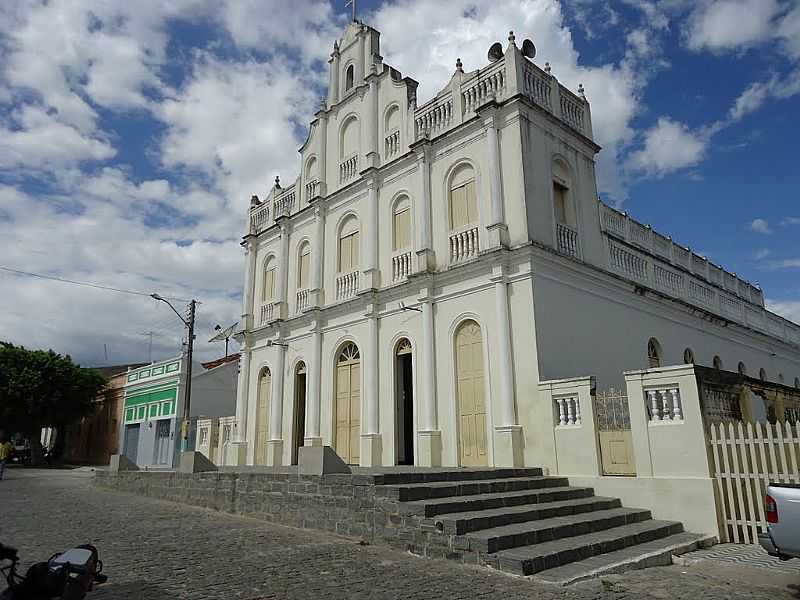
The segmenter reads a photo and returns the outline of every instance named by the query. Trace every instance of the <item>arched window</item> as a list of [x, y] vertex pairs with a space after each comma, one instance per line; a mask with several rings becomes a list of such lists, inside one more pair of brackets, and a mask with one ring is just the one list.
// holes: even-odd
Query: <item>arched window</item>
[[354, 65], [350, 64], [346, 69], [345, 82], [345, 92], [353, 88], [354, 82]]
[[305, 175], [306, 179], [310, 181], [317, 177], [317, 161], [315, 157], [310, 157], [306, 164]]
[[384, 131], [385, 141], [384, 152], [387, 157], [391, 157], [400, 151], [400, 138], [401, 120], [399, 107], [395, 104], [388, 109], [385, 116]]
[[713, 359], [713, 365], [714, 369], [718, 370], [722, 370], [723, 366], [723, 364], [721, 358], [717, 355], [715, 355]]
[[737, 367], [739, 374], [747, 376], [747, 369], [744, 363], [743, 362], [739, 362]]
[[274, 300], [276, 288], [276, 272], [277, 268], [274, 256], [270, 256], [266, 261], [264, 265], [264, 270], [262, 286], [262, 302], [266, 303]]
[[761, 368], [759, 371], [759, 379], [762, 381], [766, 381], [767, 379], [767, 374], [764, 368]]
[[342, 223], [339, 234], [338, 255], [338, 271], [341, 273], [346, 273], [357, 270], [359, 266], [360, 237], [359, 233], [358, 222], [354, 216], [350, 216]]
[[358, 153], [359, 147], [359, 139], [360, 135], [359, 120], [354, 116], [350, 116], [345, 122], [342, 127], [340, 148], [341, 158], [343, 160], [353, 155]]
[[683, 356], [683, 360], [684, 364], [694, 364], [694, 356], [693, 352], [690, 348], [686, 348], [684, 351]]
[[576, 218], [574, 205], [572, 199], [571, 183], [568, 166], [560, 159], [556, 159], [553, 163], [552, 172], [553, 198], [555, 218], [557, 223], [568, 226], [574, 229], [576, 226]]
[[478, 223], [478, 215], [475, 180], [474, 171], [471, 166], [465, 164], [458, 167], [453, 173], [450, 179], [449, 193], [450, 223], [451, 229], [457, 230]]
[[297, 288], [299, 290], [309, 289], [311, 282], [311, 246], [307, 241], [302, 243], [299, 250], [298, 259]]
[[648, 364], [649, 368], [656, 368], [661, 366], [661, 358], [662, 356], [661, 347], [656, 338], [650, 338], [647, 345], [647, 350]]
[[394, 251], [404, 250], [411, 247], [411, 211], [410, 204], [407, 197], [403, 197], [395, 203], [392, 217], [393, 219], [393, 239], [392, 246]]

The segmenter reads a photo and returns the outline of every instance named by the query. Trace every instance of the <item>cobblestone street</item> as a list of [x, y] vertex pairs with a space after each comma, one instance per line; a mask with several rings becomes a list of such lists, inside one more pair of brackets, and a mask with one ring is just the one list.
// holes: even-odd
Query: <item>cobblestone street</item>
[[89, 471], [45, 471], [9, 469], [0, 485], [0, 541], [18, 548], [25, 563], [46, 559], [52, 552], [87, 541], [97, 545], [110, 581], [88, 597], [96, 599], [215, 598], [261, 599], [266, 598], [503, 598], [578, 598], [714, 598], [798, 598], [799, 576], [783, 573], [779, 577], [767, 570], [705, 560], [606, 577], [564, 588], [551, 586], [453, 562], [423, 559], [384, 547], [360, 544], [355, 540], [307, 530], [299, 530], [165, 502], [94, 489]]

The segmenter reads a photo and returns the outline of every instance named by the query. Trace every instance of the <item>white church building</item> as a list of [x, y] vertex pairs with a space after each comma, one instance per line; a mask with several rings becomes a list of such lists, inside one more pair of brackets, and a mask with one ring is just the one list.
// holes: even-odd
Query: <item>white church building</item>
[[427, 466], [538, 466], [541, 429], [536, 423], [541, 381], [593, 375], [601, 389], [623, 386], [623, 371], [691, 362], [800, 388], [800, 327], [765, 309], [762, 290], [598, 200], [591, 112], [582, 88], [571, 92], [545, 67], [535, 65], [533, 43], [516, 43], [514, 35], [490, 48], [486, 66], [468, 73], [457, 60], [453, 75], [434, 98], [419, 103], [416, 82], [382, 62], [379, 31], [354, 20], [332, 48], [328, 96], [316, 114], [300, 152], [300, 176], [288, 187], [277, 182], [265, 198], [252, 197], [243, 244], [246, 259], [235, 439], [227, 446], [227, 464], [284, 465], [296, 463], [300, 445], [330, 445], [347, 463], [368, 466], [408, 464]]

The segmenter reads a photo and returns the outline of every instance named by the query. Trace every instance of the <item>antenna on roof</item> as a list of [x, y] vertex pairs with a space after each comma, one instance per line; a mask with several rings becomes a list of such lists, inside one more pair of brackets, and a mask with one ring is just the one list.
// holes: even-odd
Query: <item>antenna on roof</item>
[[225, 341], [225, 358], [229, 357], [228, 356], [228, 346], [230, 337], [232, 336], [238, 323], [238, 321], [230, 326], [224, 329], [218, 324], [213, 328], [217, 333], [208, 342]]

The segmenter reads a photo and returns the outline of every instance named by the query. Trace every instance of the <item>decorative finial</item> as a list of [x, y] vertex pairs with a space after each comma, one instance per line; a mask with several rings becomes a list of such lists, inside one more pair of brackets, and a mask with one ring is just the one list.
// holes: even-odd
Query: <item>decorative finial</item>
[[256, 206], [260, 204], [262, 204], [261, 203], [257, 195], [255, 195], [255, 194], [251, 196], [251, 201], [250, 199], [251, 206]]
[[552, 73], [551, 72], [551, 66], [549, 62], [546, 62], [545, 65], [544, 71], [548, 74]]
[[463, 71], [463, 65], [461, 60], [459, 56], [456, 61], [456, 70], [459, 71]]
[[278, 176], [275, 177], [275, 182], [274, 187], [280, 189], [281, 189], [280, 181], [280, 177]]
[[509, 31], [509, 33], [508, 40], [510, 44], [515, 45], [515, 36], [513, 31]]
[[325, 110], [327, 106], [327, 101], [326, 97], [322, 96], [321, 98], [320, 96], [320, 108], [321, 110]]
[[578, 89], [578, 94], [581, 95], [579, 96], [585, 100], [585, 90], [583, 84], [579, 84]]

